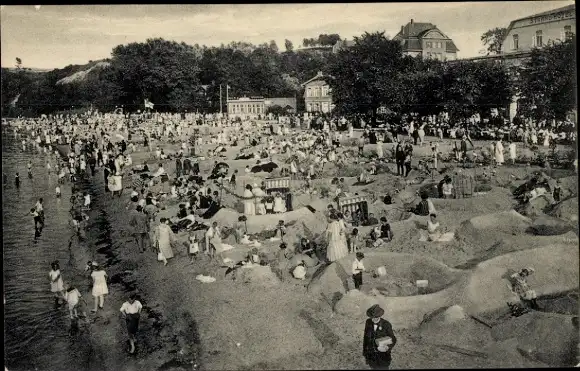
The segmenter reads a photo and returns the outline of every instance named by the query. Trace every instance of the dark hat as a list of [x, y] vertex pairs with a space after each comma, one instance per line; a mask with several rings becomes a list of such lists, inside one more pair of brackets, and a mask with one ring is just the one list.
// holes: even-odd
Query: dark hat
[[384, 314], [384, 310], [377, 304], [376, 304], [372, 306], [367, 310], [367, 316], [371, 318], [378, 318], [383, 316]]

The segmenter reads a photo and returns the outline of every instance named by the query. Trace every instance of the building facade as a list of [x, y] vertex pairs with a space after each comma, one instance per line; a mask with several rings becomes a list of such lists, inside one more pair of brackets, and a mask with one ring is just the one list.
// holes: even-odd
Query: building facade
[[259, 115], [264, 115], [266, 110], [265, 103], [265, 99], [262, 97], [240, 97], [242, 98], [228, 99], [227, 104], [228, 115], [235, 117], [246, 117], [248, 116], [253, 117]]
[[305, 106], [306, 112], [320, 112], [327, 113], [331, 111], [334, 107], [332, 103], [332, 96], [330, 87], [326, 81], [327, 77], [321, 71], [316, 76], [302, 84], [305, 90], [304, 94]]
[[575, 32], [575, 5], [570, 5], [549, 11], [532, 15], [512, 21], [508, 27], [505, 38], [502, 43], [502, 47], [501, 51], [505, 54], [510, 53], [527, 52], [537, 47], [542, 47], [558, 41], [563, 41], [571, 37]]
[[430, 58], [437, 59], [442, 61], [453, 60], [457, 59], [457, 52], [459, 51], [452, 39], [447, 36], [433, 24], [429, 23], [415, 22], [412, 18], [409, 23], [401, 27], [400, 31], [393, 39], [401, 42], [404, 55], [417, 56], [424, 58]]
[[234, 117], [256, 117], [259, 115], [263, 115], [267, 113], [269, 107], [278, 106], [286, 109], [290, 113], [296, 112], [296, 97], [288, 98], [275, 98], [253, 97], [242, 97], [240, 98], [229, 99], [227, 102], [227, 107], [228, 115]]

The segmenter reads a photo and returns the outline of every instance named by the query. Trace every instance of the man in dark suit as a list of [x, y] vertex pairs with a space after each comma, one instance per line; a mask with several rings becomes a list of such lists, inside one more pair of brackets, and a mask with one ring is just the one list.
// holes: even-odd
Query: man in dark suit
[[[363, 354], [369, 366], [373, 369], [379, 369], [388, 370], [391, 362], [391, 352], [397, 341], [390, 322], [382, 318], [384, 311], [377, 303], [367, 310], [367, 316], [370, 317], [366, 320], [363, 341]], [[384, 341], [386, 337], [390, 337], [391, 341], [387, 341], [388, 345], [381, 345], [377, 344], [377, 340]]]
[[397, 167], [397, 175], [404, 175], [404, 164], [405, 154], [403, 146], [401, 142], [398, 142], [396, 146], [395, 152], [395, 156]]

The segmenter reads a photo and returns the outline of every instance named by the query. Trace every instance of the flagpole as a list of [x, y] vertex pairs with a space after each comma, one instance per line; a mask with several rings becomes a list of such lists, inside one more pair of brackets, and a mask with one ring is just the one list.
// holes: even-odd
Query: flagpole
[[220, 114], [222, 114], [222, 106], [223, 108], [222, 101], [222, 86], [220, 83]]
[[228, 83], [226, 86], [226, 112], [229, 112], [228, 106], [229, 96], [229, 90], [230, 88]]

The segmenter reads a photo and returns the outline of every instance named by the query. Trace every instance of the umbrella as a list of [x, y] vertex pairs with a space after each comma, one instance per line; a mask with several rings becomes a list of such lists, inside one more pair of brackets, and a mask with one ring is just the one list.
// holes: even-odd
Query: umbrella
[[251, 168], [251, 172], [254, 173], [258, 173], [263, 171], [262, 166], [260, 165], [256, 165]]
[[271, 162], [261, 165], [263, 171], [270, 173], [271, 172], [275, 169], [279, 167], [276, 163], [272, 162]]
[[120, 134], [116, 134], [116, 137], [120, 139], [121, 140], [125, 140], [124, 136]]

